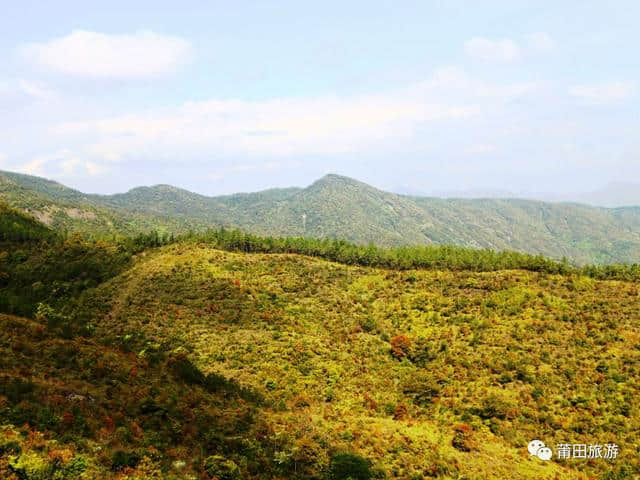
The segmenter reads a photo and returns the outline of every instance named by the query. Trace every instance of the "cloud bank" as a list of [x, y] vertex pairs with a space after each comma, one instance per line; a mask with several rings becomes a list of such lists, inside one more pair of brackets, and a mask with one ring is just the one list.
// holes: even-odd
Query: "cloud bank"
[[574, 97], [577, 97], [590, 103], [602, 104], [618, 102], [632, 96], [634, 92], [634, 84], [627, 82], [610, 82], [612, 83], [590, 84], [582, 84], [573, 86], [569, 88], [569, 94]]
[[540, 54], [552, 51], [555, 47], [555, 43], [552, 37], [546, 32], [535, 32], [524, 37], [522, 41], [517, 41], [510, 38], [492, 39], [480, 36], [471, 38], [464, 45], [465, 52], [471, 57], [482, 61], [493, 62], [511, 63], [521, 59], [527, 54], [532, 53], [536, 53]]
[[182, 157], [190, 155], [216, 157], [248, 156], [256, 158], [354, 153], [388, 148], [395, 149], [416, 135], [417, 130], [427, 125], [469, 121], [490, 111], [496, 111], [515, 98], [526, 95], [537, 88], [535, 84], [489, 84], [472, 78], [460, 69], [447, 68], [436, 71], [429, 80], [398, 91], [350, 97], [326, 96], [302, 99], [276, 99], [256, 101], [213, 99], [186, 103], [176, 108], [135, 112], [111, 117], [60, 123], [51, 128], [51, 133], [68, 143], [84, 142], [80, 154], [94, 156], [108, 162], [125, 158], [164, 156]]
[[464, 46], [465, 50], [470, 56], [487, 61], [511, 62], [520, 58], [521, 54], [521, 49], [517, 43], [511, 39], [505, 38], [497, 40], [493, 40], [483, 37], [474, 37], [466, 42]]
[[[122, 185], [183, 180], [192, 190], [198, 183], [205, 192], [213, 183], [233, 191], [257, 185], [290, 184], [284, 180], [328, 170], [364, 177], [375, 170], [404, 181], [411, 176], [445, 184], [484, 182], [491, 186], [513, 178], [529, 184], [535, 176], [541, 184], [584, 172], [584, 179], [598, 170], [606, 159], [617, 158], [628, 167], [637, 159], [634, 106], [637, 82], [626, 82], [624, 76], [612, 77], [610, 83], [592, 83], [594, 78], [553, 79], [540, 74], [547, 61], [554, 66], [567, 46], [556, 50], [556, 41], [545, 31], [511, 37], [475, 37], [458, 46], [467, 54], [460, 67], [439, 68], [404, 80], [385, 90], [385, 83], [371, 84], [373, 90], [348, 90], [341, 94], [330, 94], [331, 84], [296, 97], [296, 89], [275, 95], [269, 82], [250, 93], [235, 87], [229, 90], [202, 89], [202, 76], [173, 90], [158, 88], [146, 95], [156, 77], [176, 72], [193, 53], [188, 40], [146, 31], [117, 35], [77, 29], [66, 36], [18, 48], [23, 56], [42, 70], [17, 70], [13, 77], [0, 78], [0, 110], [12, 113], [0, 118], [0, 135], [7, 158], [0, 162], [6, 168], [88, 185], [101, 192], [120, 190]], [[585, 115], [585, 106], [598, 105], [598, 115]], [[244, 57], [234, 58], [242, 69], [251, 67]], [[150, 104], [151, 95], [164, 95]], [[611, 128], [616, 122], [624, 128]]]
[[67, 36], [56, 38], [44, 43], [35, 43], [24, 46], [22, 52], [26, 58], [45, 68], [59, 73], [77, 76], [112, 78], [150, 77], [173, 72], [190, 57], [191, 49], [190, 43], [180, 37], [163, 35], [148, 31], [142, 31], [132, 34], [109, 34], [80, 30], [75, 30]]

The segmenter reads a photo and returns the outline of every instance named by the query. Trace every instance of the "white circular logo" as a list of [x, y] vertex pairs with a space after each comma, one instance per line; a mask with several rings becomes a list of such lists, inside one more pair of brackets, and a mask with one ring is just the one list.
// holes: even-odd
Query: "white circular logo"
[[545, 461], [550, 460], [552, 456], [552, 450], [549, 448], [545, 446], [538, 449], [537, 454], [538, 458]]
[[552, 450], [548, 447], [541, 441], [537, 439], [530, 441], [527, 448], [530, 455], [535, 456], [544, 461], [550, 460], [552, 456]]
[[540, 448], [545, 446], [544, 442], [543, 442], [539, 440], [535, 439], [528, 443], [528, 450], [531, 456], [532, 455], [537, 455], [537, 452]]

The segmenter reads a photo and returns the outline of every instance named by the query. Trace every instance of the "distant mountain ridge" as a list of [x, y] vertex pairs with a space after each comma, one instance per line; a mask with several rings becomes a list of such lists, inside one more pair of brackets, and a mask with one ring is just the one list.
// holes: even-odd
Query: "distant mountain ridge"
[[333, 174], [326, 175], [305, 188], [272, 189], [258, 192], [209, 197], [168, 185], [135, 188], [125, 193], [110, 195], [86, 194], [43, 178], [0, 171], [0, 196], [12, 206], [28, 212], [51, 227], [92, 232], [98, 235], [131, 234], [141, 231], [156, 229], [178, 233], [218, 226], [236, 227], [264, 235], [326, 237], [339, 238], [362, 244], [405, 245], [443, 243], [500, 250], [510, 249], [559, 258], [566, 257], [577, 263], [640, 263], [640, 207], [603, 208], [574, 203], [554, 203], [516, 199], [447, 199], [402, 195], [386, 192], [350, 178]]
[[549, 202], [558, 202], [581, 203], [594, 206], [613, 208], [619, 207], [640, 206], [640, 184], [628, 182], [613, 182], [599, 189], [585, 192], [561, 193], [545, 193], [533, 191], [522, 191], [516, 192], [508, 190], [496, 189], [444, 190], [434, 190], [426, 191], [422, 189], [408, 186], [398, 186], [393, 189], [394, 193], [403, 195], [459, 199], [482, 199], [486, 198], [501, 199], [525, 199]]
[[640, 184], [625, 182], [615, 182], [595, 191], [577, 196], [579, 201], [592, 205], [597, 205], [613, 207], [616, 206], [640, 206]]

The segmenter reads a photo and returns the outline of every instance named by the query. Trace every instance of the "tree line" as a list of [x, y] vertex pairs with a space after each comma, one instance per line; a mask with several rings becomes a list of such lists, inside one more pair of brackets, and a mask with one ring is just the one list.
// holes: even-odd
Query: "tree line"
[[128, 241], [133, 250], [164, 245], [177, 242], [204, 243], [223, 250], [248, 253], [265, 253], [298, 254], [315, 257], [350, 265], [405, 270], [412, 269], [463, 270], [483, 272], [514, 269], [553, 274], [571, 274], [584, 275], [597, 279], [613, 279], [629, 281], [640, 281], [640, 264], [595, 265], [577, 266], [572, 264], [565, 258], [559, 261], [542, 256], [512, 251], [496, 251], [488, 249], [478, 249], [448, 245], [427, 245], [384, 248], [371, 244], [364, 246], [333, 238], [283, 237], [261, 236], [236, 229], [217, 228], [200, 233], [190, 232], [179, 237], [155, 232], [140, 235]]

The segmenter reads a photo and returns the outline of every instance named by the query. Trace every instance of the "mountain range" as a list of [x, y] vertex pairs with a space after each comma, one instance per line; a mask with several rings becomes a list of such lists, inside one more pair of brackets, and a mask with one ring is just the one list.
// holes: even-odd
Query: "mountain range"
[[609, 207], [640, 206], [640, 184], [628, 182], [612, 182], [599, 189], [583, 192], [548, 193], [533, 191], [515, 191], [504, 189], [471, 189], [449, 190], [434, 189], [429, 190], [407, 186], [398, 186], [392, 189], [393, 193], [415, 196], [426, 196], [444, 198], [465, 198], [469, 199], [484, 198], [504, 198], [511, 199], [515, 198], [537, 200], [551, 202], [565, 202], [582, 203], [594, 206]]
[[353, 179], [333, 174], [326, 175], [305, 188], [296, 187], [212, 197], [202, 195], [168, 185], [135, 188], [125, 193], [110, 195], [86, 194], [45, 178], [0, 171], [0, 196], [12, 206], [28, 213], [53, 228], [87, 232], [97, 235], [128, 235], [151, 230], [180, 233], [220, 226], [235, 227], [260, 235], [324, 237], [338, 238], [361, 244], [373, 243], [385, 246], [431, 244], [449, 244], [499, 250], [514, 250], [560, 258], [565, 257], [575, 263], [640, 263], [640, 207], [605, 208], [576, 203], [501, 198], [469, 199], [448, 199], [395, 194], [383, 191]]
[[[457, 204], [444, 202], [438, 210], [432, 200], [386, 194], [344, 177], [327, 176], [308, 188], [210, 199], [168, 187], [141, 188], [120, 196], [95, 197], [44, 182], [38, 192], [5, 180], [3, 197], [30, 203], [31, 216], [0, 202], [0, 478], [9, 480], [76, 479], [365, 480], [466, 479], [560, 480], [629, 479], [640, 470], [640, 412], [638, 408], [640, 353], [638, 331], [640, 266], [575, 267], [536, 256], [447, 246], [385, 249], [310, 238], [267, 238], [224, 228], [173, 239], [156, 235], [94, 239], [102, 227], [127, 228], [169, 221], [175, 226], [200, 215], [203, 226], [221, 215], [209, 202], [247, 222], [264, 218], [239, 216], [260, 204], [275, 216], [258, 227], [272, 229], [306, 212], [309, 230], [321, 226], [331, 231], [373, 232], [362, 219], [374, 211], [379, 234], [401, 233], [429, 215], [442, 217]], [[564, 443], [615, 447], [615, 457], [564, 461], [558, 453]], [[485, 201], [475, 201], [459, 224], [485, 225], [496, 218]], [[33, 217], [87, 231], [92, 235], [62, 235]], [[553, 459], [530, 455], [531, 438], [553, 447]], [[501, 211], [506, 215], [523, 206], [517, 202]]]

